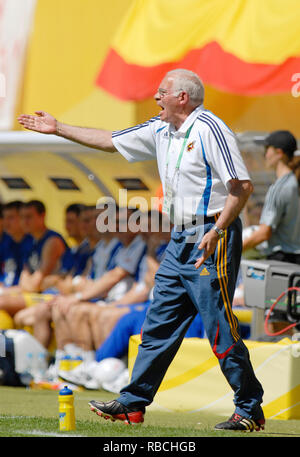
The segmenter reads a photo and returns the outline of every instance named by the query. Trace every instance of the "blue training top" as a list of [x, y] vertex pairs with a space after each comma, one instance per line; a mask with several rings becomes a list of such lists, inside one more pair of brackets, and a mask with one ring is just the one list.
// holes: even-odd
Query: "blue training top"
[[0, 258], [1, 268], [0, 281], [7, 287], [17, 285], [26, 260], [32, 249], [34, 240], [32, 236], [27, 234], [19, 241], [14, 240], [10, 235], [4, 232], [1, 238], [0, 243]]
[[57, 237], [61, 239], [67, 250], [68, 246], [62, 235], [55, 231], [49, 229], [48, 228], [42, 238], [38, 239], [39, 240], [34, 239], [32, 249], [26, 260], [26, 265], [30, 272], [31, 273], [37, 271], [40, 266], [40, 264], [42, 256], [43, 249], [46, 243], [49, 239], [53, 237]]
[[67, 249], [62, 258], [62, 264], [60, 272], [63, 274], [68, 274], [72, 276], [82, 275], [87, 265], [88, 260], [93, 254], [94, 250], [90, 246], [89, 242], [85, 239], [77, 246], [72, 247]]

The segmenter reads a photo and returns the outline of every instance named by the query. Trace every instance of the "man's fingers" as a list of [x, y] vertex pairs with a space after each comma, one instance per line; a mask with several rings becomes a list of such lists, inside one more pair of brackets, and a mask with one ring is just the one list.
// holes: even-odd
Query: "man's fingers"
[[18, 120], [21, 125], [27, 129], [39, 131], [39, 122], [37, 122], [38, 117], [33, 115], [22, 115], [18, 117]]
[[198, 269], [202, 266], [205, 260], [205, 256], [203, 255], [196, 261], [195, 266], [195, 268]]
[[19, 120], [33, 120], [37, 119], [37, 116], [40, 116], [44, 114], [44, 112], [42, 111], [35, 111], [36, 115], [26, 114], [20, 114], [18, 117]]
[[198, 250], [201, 250], [205, 248], [205, 242], [202, 240], [198, 247]]
[[198, 259], [197, 260], [195, 264], [196, 269], [197, 269], [201, 266], [202, 266], [206, 259], [214, 252], [215, 248], [215, 244], [213, 243], [208, 239], [203, 238], [203, 239], [199, 245], [198, 248], [199, 250], [203, 250], [202, 256]]
[[30, 115], [22, 115], [18, 117], [19, 122], [23, 124], [25, 123], [25, 124], [34, 122], [35, 117]]
[[23, 124], [34, 124], [38, 118], [38, 116], [36, 115], [30, 115], [22, 114], [17, 118], [20, 123]]
[[28, 121], [29, 123], [29, 120], [27, 116], [23, 115], [21, 116], [18, 117], [19, 124], [20, 122], [23, 126], [25, 123], [25, 126]]

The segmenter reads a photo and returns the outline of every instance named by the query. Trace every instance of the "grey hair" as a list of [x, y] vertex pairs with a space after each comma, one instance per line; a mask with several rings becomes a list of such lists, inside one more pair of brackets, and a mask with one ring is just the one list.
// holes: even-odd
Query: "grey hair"
[[202, 104], [204, 99], [204, 88], [203, 84], [201, 80], [197, 74], [189, 70], [185, 69], [175, 69], [168, 72], [167, 76], [174, 78], [173, 87], [173, 91], [178, 94], [182, 91], [186, 92], [189, 95], [190, 101], [193, 106], [197, 106]]

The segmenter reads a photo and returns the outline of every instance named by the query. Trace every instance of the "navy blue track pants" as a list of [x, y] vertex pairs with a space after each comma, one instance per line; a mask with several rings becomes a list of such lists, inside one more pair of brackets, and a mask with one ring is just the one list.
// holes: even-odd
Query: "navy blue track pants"
[[[210, 230], [215, 222], [215, 218], [206, 218], [204, 225], [179, 232], [172, 231], [171, 239], [166, 251], [166, 255], [159, 268], [155, 279], [154, 298], [148, 309], [143, 327], [142, 338], [129, 385], [122, 389], [118, 401], [127, 406], [147, 406], [152, 402], [168, 367], [178, 350], [188, 328], [197, 313], [201, 315], [205, 330], [213, 351], [219, 361], [221, 369], [234, 392], [235, 412], [244, 416], [256, 418], [260, 416], [263, 389], [255, 375], [249, 357], [248, 350], [241, 339], [238, 321], [232, 311], [231, 305], [240, 263], [242, 242], [241, 235], [242, 230], [240, 218], [236, 219], [225, 231], [225, 237], [219, 240], [214, 254], [207, 259], [202, 267], [197, 270], [194, 265], [201, 252], [197, 249], [203, 234]], [[190, 242], [195, 239], [195, 233], [198, 234], [197, 241]]]

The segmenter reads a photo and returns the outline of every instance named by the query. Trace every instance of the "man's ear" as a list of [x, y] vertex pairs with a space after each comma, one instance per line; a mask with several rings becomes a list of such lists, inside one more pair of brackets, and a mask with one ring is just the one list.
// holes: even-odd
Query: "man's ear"
[[180, 103], [185, 105], [188, 104], [190, 99], [188, 93], [184, 91], [183, 91], [179, 94], [178, 98]]

